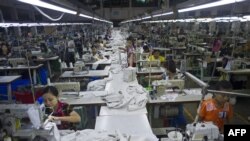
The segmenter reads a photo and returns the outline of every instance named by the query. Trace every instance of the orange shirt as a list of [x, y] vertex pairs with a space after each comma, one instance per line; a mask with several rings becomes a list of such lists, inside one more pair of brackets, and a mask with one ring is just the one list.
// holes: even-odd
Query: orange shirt
[[210, 100], [203, 101], [203, 102], [200, 109], [199, 114], [199, 115], [203, 121], [211, 121], [216, 125], [218, 126], [220, 130], [223, 129], [225, 119], [226, 120], [228, 120], [232, 118], [233, 114], [232, 105], [231, 105], [227, 102], [225, 103], [223, 108], [218, 108], [217, 109], [216, 104], [214, 99], [208, 99]]

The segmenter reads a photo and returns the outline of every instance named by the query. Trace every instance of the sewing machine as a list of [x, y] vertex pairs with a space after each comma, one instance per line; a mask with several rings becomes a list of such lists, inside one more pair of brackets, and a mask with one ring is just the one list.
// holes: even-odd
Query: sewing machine
[[167, 80], [169, 84], [170, 83], [169, 87], [167, 88], [173, 88], [173, 89], [177, 87], [179, 89], [180, 89], [181, 92], [184, 88], [185, 82], [185, 81], [181, 79], [176, 79], [174, 80]]
[[149, 53], [142, 53], [138, 51], [133, 53], [135, 53], [136, 62], [142, 60], [147, 60], [149, 56]]
[[9, 64], [13, 67], [17, 67], [21, 65], [26, 65], [27, 63], [26, 59], [24, 58], [9, 58], [8, 60]]
[[87, 74], [89, 70], [87, 70], [89, 69], [85, 67], [85, 63], [82, 61], [78, 61], [74, 64], [73, 73], [76, 74], [84, 74], [82, 73]]
[[82, 56], [82, 61], [86, 63], [86, 62], [90, 62], [93, 61], [93, 56], [90, 54], [85, 54], [83, 55]]
[[221, 139], [220, 133], [218, 127], [211, 122], [203, 122], [201, 123], [200, 122], [196, 123], [188, 124], [186, 127], [186, 132], [190, 137], [190, 141], [201, 141], [206, 140], [208, 141], [221, 140], [220, 137]]
[[162, 141], [184, 141], [182, 140], [189, 141], [205, 141], [203, 140], [210, 141], [223, 141], [224, 139], [224, 138], [219, 132], [219, 131], [218, 127], [211, 122], [204, 122], [200, 123], [195, 123], [189, 124], [186, 126], [186, 130], [182, 130], [177, 128], [171, 127], [166, 128], [166, 130], [164, 134], [167, 134], [167, 138], [161, 138]]
[[45, 126], [43, 122], [44, 120], [45, 115], [44, 110], [46, 109], [42, 106], [40, 106], [33, 104], [0, 104], [0, 123], [2, 127], [0, 131], [0, 138], [4, 135], [4, 131], [9, 135], [15, 138], [26, 139], [33, 139], [37, 136], [39, 136], [43, 137], [47, 139], [52, 139], [53, 137], [52, 133], [55, 129], [51, 127]]
[[174, 80], [156, 80], [152, 82], [152, 84], [155, 88], [158, 96], [159, 95], [160, 96], [166, 93], [166, 91], [164, 90], [171, 88], [174, 90], [176, 88], [180, 89], [181, 92], [184, 88], [184, 80], [178, 79]]
[[159, 60], [150, 61], [148, 60], [138, 60], [137, 62], [138, 66], [137, 64], [138, 71], [141, 71], [143, 67], [144, 68], [149, 69], [151, 68], [149, 67], [160, 68], [161, 64]]

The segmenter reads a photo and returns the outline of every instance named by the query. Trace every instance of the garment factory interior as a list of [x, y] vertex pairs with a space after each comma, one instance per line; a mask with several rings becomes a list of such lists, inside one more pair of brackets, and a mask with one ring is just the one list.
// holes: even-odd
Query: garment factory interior
[[224, 126], [229, 125], [250, 125], [250, 119], [250, 48], [250, 0], [245, 0], [0, 0], [0, 141], [102, 141], [204, 141], [224, 141]]

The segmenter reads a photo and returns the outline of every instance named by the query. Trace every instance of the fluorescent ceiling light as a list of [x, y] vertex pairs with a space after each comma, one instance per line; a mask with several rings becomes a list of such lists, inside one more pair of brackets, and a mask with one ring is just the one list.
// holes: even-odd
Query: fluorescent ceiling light
[[75, 11], [64, 8], [51, 4], [38, 0], [18, 0], [18, 1], [29, 4], [45, 8], [53, 10], [62, 12], [71, 14], [75, 14], [74, 15], [78, 13]]
[[234, 3], [239, 2], [246, 1], [244, 0], [220, 0], [220, 1], [209, 3], [201, 5], [188, 8], [186, 8], [178, 10], [179, 13], [191, 11], [203, 9], [214, 7], [225, 5]]
[[[18, 1], [29, 4], [45, 8], [53, 10], [58, 11], [65, 13], [67, 13], [75, 15], [78, 13], [75, 11], [71, 10], [58, 6], [44, 2], [40, 0], [18, 0]], [[90, 16], [83, 14], [78, 15], [85, 18], [87, 18], [92, 19], [100, 21], [100, 19], [96, 18], [94, 18]], [[103, 22], [111, 23], [112, 25], [112, 22], [106, 21]]]
[[151, 18], [151, 16], [146, 16], [148, 17], [143, 17], [142, 20]]
[[91, 24], [89, 23], [0, 23], [0, 27], [26, 27], [41, 26], [53, 26], [68, 25], [82, 25]]
[[86, 18], [92, 19], [93, 17], [87, 15], [81, 14], [79, 16]]
[[[179, 14], [180, 13], [191, 11], [199, 10], [208, 8], [220, 6], [225, 5], [231, 4], [239, 2], [242, 2], [246, 0], [220, 0], [215, 2], [214, 2], [201, 5], [188, 8], [186, 8], [178, 10]], [[162, 16], [169, 15], [173, 14], [173, 12], [165, 12], [167, 13], [158, 14], [151, 16], [154, 17], [158, 17]], [[130, 22], [134, 20], [127, 20], [129, 21], [120, 22], [123, 23]], [[144, 19], [143, 17], [142, 19]]]
[[174, 13], [172, 12], [166, 12], [168, 13], [163, 13], [154, 15], [151, 17], [157, 17], [161, 16], [170, 15]]
[[145, 21], [142, 23], [158, 23], [167, 22], [165, 23], [170, 22], [213, 22], [211, 21], [218, 22], [233, 22], [237, 21], [242, 22], [250, 21], [250, 15], [246, 15], [248, 16], [238, 17], [224, 17], [208, 18], [201, 18], [193, 19], [195, 18], [183, 19], [168, 20], [164, 20], [150, 21]]

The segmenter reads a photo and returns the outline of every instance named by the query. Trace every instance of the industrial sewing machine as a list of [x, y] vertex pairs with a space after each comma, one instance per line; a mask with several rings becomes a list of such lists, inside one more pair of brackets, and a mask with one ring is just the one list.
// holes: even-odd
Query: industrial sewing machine
[[211, 122], [201, 122], [203, 123], [197, 122], [199, 123], [193, 123], [189, 124], [186, 126], [186, 130], [182, 130], [177, 128], [172, 128], [170, 127], [166, 129], [167, 138], [162, 139], [162, 141], [206, 141], [223, 141], [224, 139], [222, 135], [220, 133], [218, 127]]
[[78, 61], [74, 64], [73, 73], [76, 74], [87, 74], [89, 71], [90, 70], [86, 67], [84, 62], [82, 61]]
[[27, 60], [24, 58], [9, 58], [8, 61], [9, 63], [12, 67], [25, 66], [27, 65]]
[[155, 86], [156, 91], [158, 96], [165, 94], [166, 91], [164, 90], [172, 88], [173, 90], [178, 89], [182, 92], [182, 91], [184, 88], [184, 80], [180, 79], [175, 79], [177, 80], [159, 80], [153, 81], [152, 85]]
[[148, 60], [138, 60], [137, 63], [137, 68], [140, 73], [140, 71], [144, 72], [148, 72], [152, 71], [151, 72], [155, 70], [160, 70], [161, 64], [159, 60], [150, 61]]
[[56, 127], [50, 127], [46, 125], [48, 124], [44, 124], [45, 115], [44, 110], [45, 112], [45, 107], [36, 105], [34, 104], [0, 104], [0, 122], [1, 128], [0, 133], [0, 137], [1, 139], [5, 133], [6, 135], [6, 133], [11, 136], [18, 139], [24, 139], [31, 140], [38, 136], [48, 140], [54, 140], [53, 133]]

